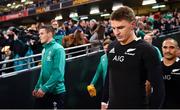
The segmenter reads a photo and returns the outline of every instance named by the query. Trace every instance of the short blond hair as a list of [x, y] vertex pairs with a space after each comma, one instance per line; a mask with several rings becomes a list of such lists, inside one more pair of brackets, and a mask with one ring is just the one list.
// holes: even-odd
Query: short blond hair
[[130, 22], [135, 20], [136, 19], [135, 16], [133, 9], [127, 6], [123, 6], [113, 12], [111, 15], [110, 20], [115, 20], [119, 21], [122, 20], [126, 20]]

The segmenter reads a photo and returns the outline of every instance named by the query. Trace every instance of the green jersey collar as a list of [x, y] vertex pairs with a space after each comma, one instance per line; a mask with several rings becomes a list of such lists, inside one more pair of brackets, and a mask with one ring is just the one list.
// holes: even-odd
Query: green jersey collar
[[47, 48], [56, 42], [53, 38], [49, 43], [46, 43], [42, 45], [44, 46], [42, 47]]

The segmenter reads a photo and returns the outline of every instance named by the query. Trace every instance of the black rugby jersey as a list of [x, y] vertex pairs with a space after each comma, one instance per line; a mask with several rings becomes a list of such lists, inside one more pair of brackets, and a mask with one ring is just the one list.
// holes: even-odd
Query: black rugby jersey
[[162, 60], [161, 64], [162, 62], [163, 77], [165, 84], [165, 89], [166, 93], [165, 102], [163, 108], [180, 108], [180, 59], [178, 58], [177, 58], [174, 64], [173, 64], [169, 66], [165, 66]]
[[148, 80], [150, 81], [153, 88], [153, 93], [151, 94], [150, 101], [150, 107], [153, 108], [158, 108], [161, 106], [164, 95], [164, 88], [163, 81], [161, 73], [162, 72], [159, 59], [158, 58], [157, 52], [154, 48], [144, 41], [142, 40], [135, 40], [130, 43], [126, 45], [121, 45], [117, 40], [115, 41], [109, 45], [108, 58], [109, 66], [108, 64], [109, 74], [109, 108], [146, 108], [145, 103], [146, 96], [145, 89], [145, 81]]

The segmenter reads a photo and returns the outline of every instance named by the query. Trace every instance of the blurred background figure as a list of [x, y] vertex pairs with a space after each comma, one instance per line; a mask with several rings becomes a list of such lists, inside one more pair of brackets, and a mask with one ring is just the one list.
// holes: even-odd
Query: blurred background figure
[[[2, 59], [2, 60], [6, 61], [12, 59], [13, 59], [13, 55], [11, 49], [10, 51], [10, 46], [4, 46], [1, 50], [2, 54], [3, 52]], [[8, 62], [10, 63], [4, 63], [1, 68], [2, 69], [3, 69], [3, 67], [5, 70], [2, 71], [2, 74], [9, 73], [14, 71], [14, 68], [11, 68], [7, 69], [4, 68], [6, 68], [11, 67], [13, 67], [13, 62]]]
[[153, 34], [151, 33], [149, 33], [144, 36], [144, 40], [155, 48], [159, 57], [160, 61], [162, 59], [162, 55], [158, 47], [157, 47], [153, 45], [152, 44], [153, 38]]
[[102, 80], [103, 82], [103, 86], [104, 84], [107, 71], [108, 61], [106, 52], [107, 52], [108, 47], [111, 42], [111, 40], [109, 39], [105, 39], [103, 43], [103, 47], [105, 54], [102, 55], [100, 59], [100, 61], [96, 70], [96, 72], [90, 84], [90, 85], [87, 86], [87, 89], [91, 97], [92, 97], [96, 96], [96, 92], [100, 90], [96, 90], [99, 89], [101, 88], [98, 88], [98, 85], [96, 85], [97, 81], [101, 78], [104, 80]]
[[59, 23], [57, 20], [53, 19], [51, 21], [51, 25], [54, 29], [55, 31], [54, 38], [56, 41], [58, 43], [62, 45], [62, 41], [63, 37], [66, 35], [64, 28], [63, 30], [62, 23], [60, 26]]

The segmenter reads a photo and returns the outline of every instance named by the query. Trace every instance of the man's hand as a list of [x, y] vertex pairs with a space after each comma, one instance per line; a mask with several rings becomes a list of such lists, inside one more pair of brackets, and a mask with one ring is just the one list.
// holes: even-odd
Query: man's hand
[[92, 97], [96, 96], [96, 90], [93, 84], [91, 84], [87, 86], [87, 89], [91, 97]]
[[32, 92], [32, 96], [36, 96], [37, 90], [33, 90]]
[[146, 96], [150, 96], [151, 92], [151, 85], [149, 81], [147, 80], [146, 79], [145, 88], [146, 92]]
[[18, 39], [18, 37], [14, 32], [14, 41]]
[[40, 88], [36, 93], [36, 97], [41, 98], [45, 95], [45, 91], [44, 93]]
[[107, 110], [108, 106], [108, 104], [104, 102], [101, 102], [101, 110]]

